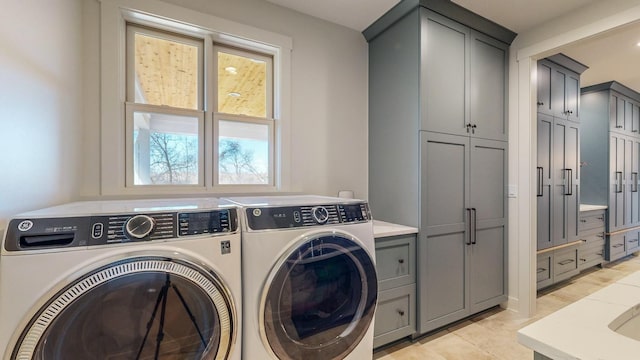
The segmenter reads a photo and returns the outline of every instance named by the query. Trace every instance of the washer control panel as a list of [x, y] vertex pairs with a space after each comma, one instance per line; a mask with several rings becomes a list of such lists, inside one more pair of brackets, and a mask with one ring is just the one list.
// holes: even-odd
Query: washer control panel
[[307, 226], [318, 226], [336, 224], [356, 223], [370, 221], [371, 217], [367, 202], [357, 202], [359, 203], [337, 204], [328, 204], [308, 206], [263, 207], [249, 207], [245, 209], [249, 228], [253, 230], [281, 229], [292, 228]]
[[167, 239], [206, 234], [222, 234], [238, 231], [237, 212], [236, 208], [186, 212], [162, 212], [143, 214], [113, 214], [97, 216], [20, 219], [12, 219], [8, 225], [4, 245], [5, 249], [9, 251], [19, 251], [41, 249], [99, 245]]

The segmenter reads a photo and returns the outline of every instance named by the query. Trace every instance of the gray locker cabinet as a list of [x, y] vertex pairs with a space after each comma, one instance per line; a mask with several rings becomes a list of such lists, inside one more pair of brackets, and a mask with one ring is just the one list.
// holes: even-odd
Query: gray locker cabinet
[[[640, 226], [640, 194], [639, 190], [640, 154], [640, 135], [638, 131], [640, 127], [640, 94], [616, 82], [607, 82], [582, 89], [581, 103], [583, 108], [581, 121], [582, 147], [581, 156], [584, 163], [582, 171], [582, 195], [584, 203], [609, 205], [607, 233], [620, 232], [630, 228]], [[620, 254], [621, 248], [619, 236], [611, 236], [608, 240], [616, 243], [608, 245], [607, 259], [611, 260]]]
[[[378, 219], [418, 227], [420, 231], [417, 244], [417, 333], [421, 334], [506, 301], [505, 260], [506, 254], [506, 178], [496, 182], [471, 176], [471, 172], [486, 171], [477, 167], [481, 164], [494, 170], [488, 176], [494, 180], [506, 173], [508, 47], [516, 34], [449, 1], [435, 0], [403, 0], [363, 32], [369, 44], [369, 200], [372, 211]], [[474, 249], [466, 243], [476, 242]], [[471, 224], [478, 225], [470, 231]]]
[[539, 112], [538, 117], [537, 190], [537, 206], [538, 223], [537, 245], [539, 250], [561, 245], [577, 240], [578, 236], [578, 224], [580, 197], [580, 159], [579, 155], [580, 137], [579, 123], [559, 119]]
[[419, 252], [420, 304], [419, 320], [420, 332], [429, 331], [500, 303], [506, 300], [506, 198], [504, 194], [506, 179], [507, 143], [498, 141], [429, 132], [422, 132], [422, 212], [424, 229], [420, 236], [420, 243], [426, 247]]

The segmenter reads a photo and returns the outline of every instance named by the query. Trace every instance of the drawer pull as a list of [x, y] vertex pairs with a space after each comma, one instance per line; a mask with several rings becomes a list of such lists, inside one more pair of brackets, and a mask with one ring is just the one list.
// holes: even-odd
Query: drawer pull
[[604, 221], [604, 217], [597, 217], [597, 221], [598, 220]]
[[613, 248], [617, 248], [625, 245], [623, 244], [617, 244], [612, 246]]
[[586, 259], [582, 258], [581, 257], [580, 261], [584, 262], [588, 261]]
[[405, 315], [405, 311], [400, 309], [397, 310], [397, 311], [400, 316], [404, 316]]
[[581, 241], [586, 243], [588, 241], [585, 239], [580, 239]]
[[638, 242], [638, 239], [632, 239], [634, 240], [629, 240], [630, 243]]
[[601, 256], [604, 254], [601, 252], [598, 253], [596, 253], [596, 255]]
[[560, 265], [566, 265], [571, 263], [575, 261], [572, 259], [568, 259], [560, 262], [557, 263]]
[[404, 263], [404, 259], [400, 259], [398, 260], [399, 264], [403, 264]]
[[596, 236], [600, 238], [604, 238], [604, 233], [600, 234], [601, 233], [596, 234]]
[[537, 268], [537, 273], [540, 273], [546, 271], [546, 269], [544, 268]]
[[580, 219], [580, 222], [585, 223], [588, 221], [585, 219]]

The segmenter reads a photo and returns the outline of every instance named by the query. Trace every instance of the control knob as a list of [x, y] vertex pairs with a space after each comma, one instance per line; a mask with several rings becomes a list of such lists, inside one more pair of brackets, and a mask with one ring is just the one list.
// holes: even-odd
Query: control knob
[[316, 223], [320, 224], [324, 224], [328, 221], [329, 217], [329, 213], [327, 209], [325, 207], [321, 206], [317, 206], [312, 208], [311, 213], [312, 217]]
[[154, 230], [155, 226], [155, 220], [151, 217], [147, 215], [137, 215], [132, 217], [126, 221], [124, 230], [127, 236], [137, 239], [141, 239], [146, 237]]

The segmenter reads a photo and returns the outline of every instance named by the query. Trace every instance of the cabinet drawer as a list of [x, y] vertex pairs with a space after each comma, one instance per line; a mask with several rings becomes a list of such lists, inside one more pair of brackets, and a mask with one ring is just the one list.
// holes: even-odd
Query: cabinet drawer
[[606, 249], [607, 251], [606, 258], [608, 261], [612, 261], [624, 256], [625, 254], [625, 234], [617, 234], [615, 235], [609, 236], [608, 243]]
[[626, 233], [625, 238], [626, 245], [625, 250], [626, 254], [630, 254], [631, 253], [639, 250], [640, 249], [639, 240], [639, 233], [636, 231], [632, 231], [634, 232], [630, 232]]
[[554, 282], [558, 282], [575, 275], [578, 273], [578, 249], [576, 246], [575, 248], [565, 249], [558, 251], [554, 251], [553, 262], [553, 266]]
[[374, 348], [413, 334], [416, 330], [415, 323], [416, 319], [415, 308], [415, 284], [410, 285], [379, 292], [374, 324]]
[[379, 287], [380, 290], [385, 290], [413, 283], [415, 283], [415, 234], [410, 235], [396, 236], [376, 239], [376, 265]]
[[602, 228], [604, 229], [605, 225], [605, 216], [604, 212], [586, 212], [580, 214], [579, 225], [579, 232], [587, 231], [591, 229]]
[[588, 234], [580, 234], [580, 238], [583, 242], [582, 246], [588, 246], [592, 244], [599, 243], [604, 243], [605, 239], [605, 234], [604, 230], [601, 230], [594, 233]]
[[537, 256], [537, 288], [540, 289], [547, 286], [551, 285], [553, 281], [552, 278], [552, 261], [553, 259], [552, 252], [547, 252]]
[[588, 265], [594, 263], [598, 264], [604, 261], [604, 244], [598, 246], [594, 246], [584, 249], [580, 248], [578, 261], [579, 260], [578, 264], [580, 269], [591, 266], [593, 265]]

